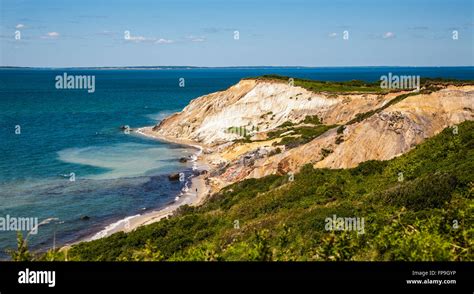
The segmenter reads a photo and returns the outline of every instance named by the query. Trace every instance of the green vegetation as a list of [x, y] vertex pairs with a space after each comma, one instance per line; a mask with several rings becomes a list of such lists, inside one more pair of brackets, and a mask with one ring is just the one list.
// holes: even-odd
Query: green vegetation
[[284, 136], [280, 142], [275, 142], [274, 145], [285, 145], [285, 148], [290, 149], [307, 143], [316, 138], [330, 129], [335, 127], [335, 125], [316, 125], [318, 126], [310, 127], [307, 126], [290, 128], [285, 130], [278, 130], [269, 132], [269, 139], [272, 139], [278, 137], [285, 132], [293, 131], [290, 135]]
[[236, 135], [240, 136], [240, 138], [233, 141], [236, 143], [250, 143], [252, 142], [250, 133], [254, 131], [258, 131], [258, 127], [252, 126], [251, 130], [250, 132], [246, 126], [242, 126], [238, 127], [234, 126], [226, 129], [225, 131], [228, 133], [236, 134]]
[[377, 113], [381, 112], [385, 109], [411, 96], [422, 94], [427, 94], [431, 93], [432, 90], [422, 90], [422, 91], [403, 94], [397, 96], [381, 107], [369, 111], [364, 113], [358, 113], [355, 118], [346, 123], [346, 125], [348, 125], [360, 122], [368, 118]]
[[17, 232], [17, 249], [13, 250], [14, 249], [7, 250], [7, 252], [10, 256], [12, 261], [18, 261], [22, 262], [27, 261], [62, 261], [66, 260], [66, 256], [64, 252], [60, 251], [57, 249], [52, 249], [43, 254], [34, 254], [29, 251], [27, 241], [23, 236], [22, 232]]
[[247, 127], [243, 126], [237, 127], [233, 126], [226, 129], [227, 134], [228, 133], [231, 133], [236, 134], [243, 137], [246, 137], [249, 132], [247, 129]]
[[453, 85], [457, 86], [472, 85], [474, 82], [474, 80], [463, 80], [444, 78], [421, 78], [420, 81], [421, 87], [430, 88], [434, 91], [436, 87], [443, 86]]
[[[322, 81], [294, 78], [292, 77], [294, 86], [299, 86], [315, 93], [325, 92], [334, 94], [343, 93], [379, 93], [398, 92], [398, 89], [384, 89], [380, 87], [380, 81], [368, 82], [359, 80], [343, 81], [339, 82], [333, 81]], [[441, 78], [420, 78], [420, 88], [426, 91], [432, 92], [440, 89], [440, 87], [451, 85], [461, 86], [466, 85], [473, 85], [474, 80], [461, 80]], [[264, 75], [257, 77], [251, 77], [246, 79], [252, 79], [284, 82], [288, 83], [290, 81], [290, 77], [277, 75]]]
[[[372, 83], [358, 80], [346, 81], [339, 82], [310, 80], [305, 79], [293, 78], [294, 86], [299, 86], [313, 92], [344, 93], [350, 92], [371, 93], [384, 93], [389, 91], [380, 87], [380, 82], [378, 81]], [[263, 75], [263, 76], [255, 78], [261, 80], [272, 80], [289, 82], [290, 78], [285, 76], [275, 75]]]
[[305, 118], [302, 122], [302, 123], [309, 124], [317, 125], [322, 124], [322, 122], [320, 118], [316, 115], [309, 115], [305, 117]]
[[[290, 177], [274, 175], [259, 179], [251, 179], [234, 184], [213, 195], [207, 203], [199, 207], [183, 207], [175, 217], [142, 227], [131, 233], [118, 233], [106, 238], [73, 246], [68, 253], [68, 260], [167, 260], [171, 261], [188, 260], [253, 260], [257, 261], [314, 260], [436, 260], [473, 261], [474, 243], [474, 122], [464, 122], [458, 126], [458, 135], [449, 128], [404, 155], [388, 161], [368, 161], [352, 169], [314, 169], [311, 165], [304, 166], [291, 182]], [[341, 217], [359, 217], [365, 219], [365, 234], [359, 234], [355, 231], [325, 231], [326, 220], [334, 215]], [[403, 182], [398, 176], [403, 172]]]
[[22, 233], [18, 231], [17, 236], [17, 249], [15, 250], [9, 250], [7, 251], [13, 261], [28, 261], [32, 259], [32, 256], [28, 249], [27, 241], [24, 238]]
[[324, 148], [321, 149], [321, 154], [324, 159], [326, 157], [333, 152], [333, 150]]
[[344, 140], [342, 136], [338, 136], [337, 138], [336, 136], [335, 144], [339, 145], [340, 144], [343, 142], [344, 142]]
[[285, 128], [290, 127], [295, 125], [294, 123], [290, 121], [287, 121], [282, 124], [277, 127], [279, 128]]
[[[441, 85], [448, 84], [446, 83], [457, 85], [462, 85], [469, 84], [469, 82], [458, 81], [456, 80], [452, 82], [450, 80], [442, 79], [424, 79], [420, 82], [422, 85], [423, 89], [417, 92], [413, 92], [402, 94], [397, 96], [381, 107], [369, 111], [364, 113], [358, 113], [355, 118], [346, 123], [346, 125], [354, 124], [355, 123], [360, 122], [368, 118], [377, 113], [381, 112], [385, 109], [411, 96], [423, 94], [429, 94], [435, 91], [441, 90], [438, 84], [434, 84], [435, 82], [440, 84]], [[338, 134], [343, 132], [343, 129], [339, 130], [338, 128]]]
[[278, 147], [276, 148], [270, 152], [269, 151], [268, 157], [270, 157], [277, 154], [280, 154], [282, 151], [280, 147]]
[[343, 125], [341, 126], [339, 126], [337, 130], [337, 134], [343, 134], [344, 130], [345, 130], [345, 126]]
[[[286, 149], [293, 148], [307, 143], [316, 138], [330, 129], [336, 127], [336, 125], [323, 125], [321, 119], [316, 115], [308, 115], [298, 124], [293, 123], [290, 121], [285, 122], [279, 126], [274, 130], [267, 133], [267, 140], [271, 140], [282, 137], [282, 139], [279, 143], [276, 142], [272, 145], [284, 145]], [[306, 126], [309, 124], [315, 126]], [[307, 125], [300, 125], [305, 124]]]

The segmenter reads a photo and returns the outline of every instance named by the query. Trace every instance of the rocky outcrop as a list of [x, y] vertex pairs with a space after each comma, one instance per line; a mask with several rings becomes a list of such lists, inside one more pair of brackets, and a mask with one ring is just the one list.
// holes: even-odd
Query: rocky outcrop
[[168, 179], [171, 181], [178, 181], [180, 178], [180, 174], [178, 173], [173, 173], [169, 175], [168, 174]]

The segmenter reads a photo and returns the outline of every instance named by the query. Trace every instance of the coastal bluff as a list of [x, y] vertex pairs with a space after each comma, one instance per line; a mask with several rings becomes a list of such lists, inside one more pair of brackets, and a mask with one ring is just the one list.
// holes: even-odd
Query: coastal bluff
[[248, 178], [258, 178], [272, 174], [283, 174], [297, 172], [307, 163], [317, 168], [350, 168], [369, 160], [388, 160], [407, 152], [425, 140], [437, 134], [446, 128], [474, 118], [474, 85], [467, 83], [428, 83], [419, 91], [412, 90], [360, 92], [347, 90], [338, 92], [315, 91], [277, 79], [257, 79], [245, 79], [225, 90], [198, 97], [190, 102], [183, 110], [168, 117], [152, 128], [151, 134], [171, 140], [194, 142], [204, 147], [203, 158], [212, 169], [208, 180], [216, 191], [229, 184]]

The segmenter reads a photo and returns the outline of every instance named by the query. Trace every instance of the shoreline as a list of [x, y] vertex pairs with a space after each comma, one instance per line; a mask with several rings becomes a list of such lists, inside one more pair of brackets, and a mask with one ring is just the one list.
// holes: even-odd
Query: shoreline
[[[210, 190], [206, 183], [205, 175], [190, 176], [190, 186], [180, 194], [176, 196], [175, 200], [161, 208], [146, 213], [129, 216], [108, 225], [103, 229], [93, 235], [63, 246], [64, 249], [68, 248], [73, 245], [83, 242], [87, 242], [107, 237], [115, 233], [120, 232], [128, 233], [140, 227], [154, 223], [171, 216], [183, 205], [198, 206], [203, 204]], [[136, 129], [134, 133], [153, 139], [194, 148], [198, 150], [194, 155], [192, 170], [197, 170], [209, 167], [202, 157], [204, 147], [195, 142], [188, 142], [184, 140], [162, 137], [151, 133], [152, 127], [144, 127]]]
[[[107, 226], [102, 230], [92, 236], [71, 244], [72, 245], [84, 242], [92, 241], [110, 236], [118, 232], [123, 232], [128, 233], [142, 226], [151, 224], [173, 215], [173, 213], [183, 205], [197, 206], [203, 203], [208, 191], [206, 188], [205, 181], [203, 174], [199, 176], [196, 176], [191, 179], [191, 184], [189, 190], [181, 195], [176, 197], [177, 199], [172, 203], [165, 206], [160, 209], [141, 214], [130, 216], [113, 223]], [[199, 193], [196, 193], [196, 188]]]

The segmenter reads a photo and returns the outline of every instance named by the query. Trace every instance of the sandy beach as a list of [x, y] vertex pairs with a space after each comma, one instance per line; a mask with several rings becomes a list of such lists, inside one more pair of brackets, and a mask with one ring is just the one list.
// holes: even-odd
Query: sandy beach
[[[191, 179], [191, 184], [188, 190], [181, 195], [176, 197], [175, 201], [161, 209], [128, 217], [117, 222], [111, 224], [101, 231], [90, 237], [80, 241], [81, 242], [94, 240], [106, 237], [118, 232], [130, 232], [141, 226], [151, 224], [159, 221], [164, 218], [171, 216], [180, 206], [185, 205], [196, 206], [200, 205], [204, 202], [210, 191], [209, 187], [206, 184], [206, 175], [199, 175]], [[193, 164], [193, 169], [202, 170], [207, 170], [208, 168], [207, 161], [204, 161], [203, 146], [195, 142], [158, 136], [152, 131], [152, 127], [146, 127], [135, 130], [136, 133], [144, 136], [163, 141], [192, 147], [197, 149], [196, 157], [197, 157]]]

